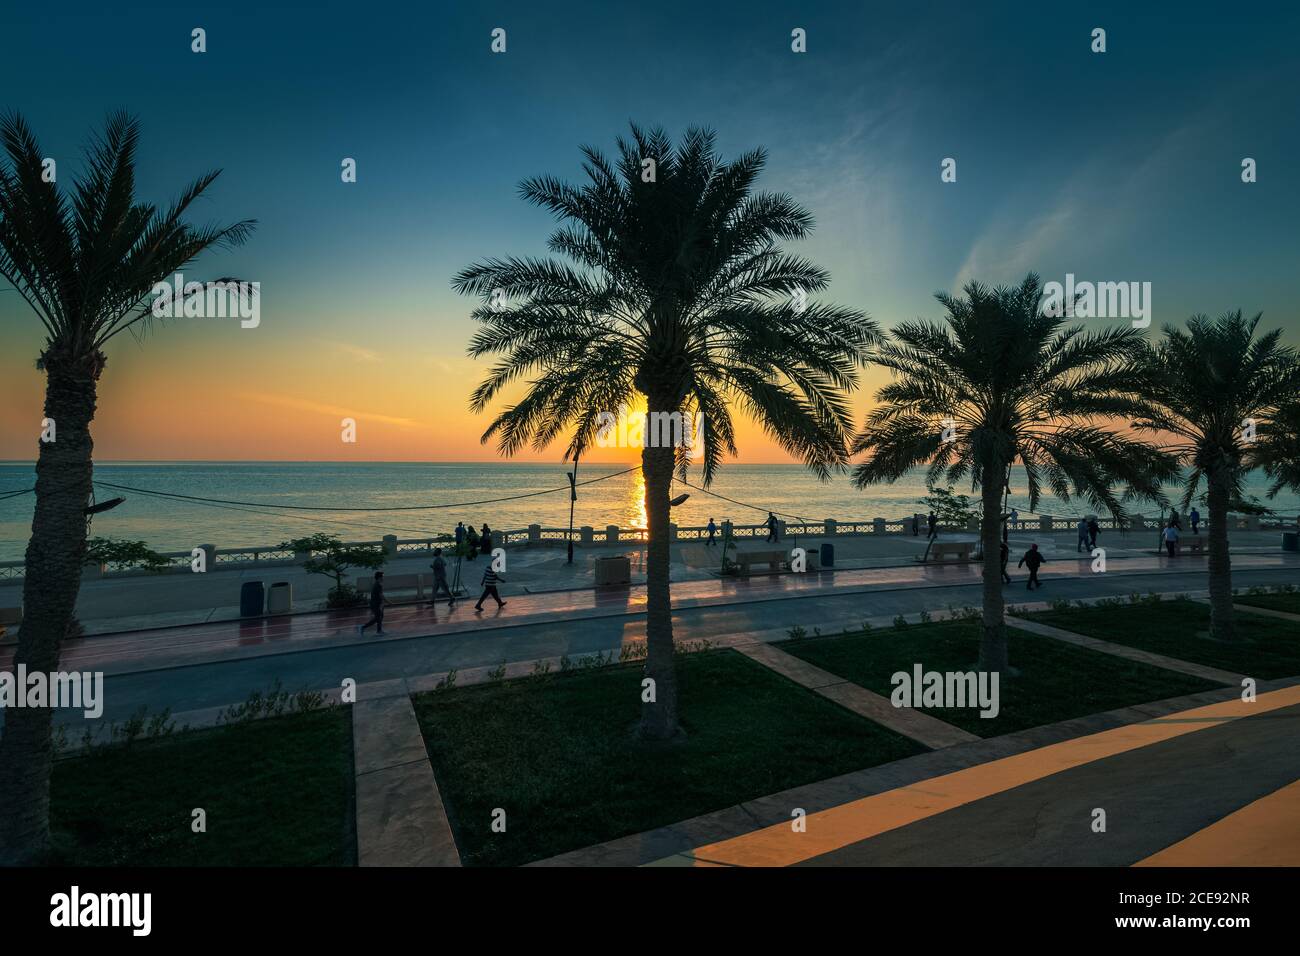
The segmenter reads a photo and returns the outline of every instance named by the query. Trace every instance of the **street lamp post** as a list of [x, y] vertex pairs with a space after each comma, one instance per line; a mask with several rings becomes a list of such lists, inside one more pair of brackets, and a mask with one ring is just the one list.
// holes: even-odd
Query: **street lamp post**
[[567, 475], [571, 489], [571, 497], [570, 516], [567, 540], [567, 563], [573, 565], [574, 549], [572, 535], [573, 534], [574, 510], [576, 502], [576, 476], [579, 453], [575, 451], [573, 470]]

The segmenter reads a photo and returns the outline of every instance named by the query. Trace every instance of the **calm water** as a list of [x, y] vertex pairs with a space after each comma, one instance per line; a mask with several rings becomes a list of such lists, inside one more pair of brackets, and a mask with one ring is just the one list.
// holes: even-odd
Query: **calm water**
[[[92, 535], [145, 541], [156, 550], [186, 550], [202, 542], [224, 547], [264, 546], [314, 531], [331, 531], [348, 540], [374, 540], [387, 533], [410, 538], [452, 530], [457, 521], [514, 530], [535, 522], [547, 527], [567, 527], [569, 502], [565, 469], [561, 464], [505, 463], [434, 464], [416, 463], [177, 463], [106, 463], [95, 465], [96, 479], [144, 489], [261, 504], [325, 506], [331, 508], [451, 504], [561, 489], [521, 500], [427, 511], [361, 514], [334, 511], [275, 513], [254, 507], [202, 504], [97, 488], [98, 501], [123, 493], [126, 503], [94, 519]], [[674, 492], [692, 496], [674, 511], [678, 525], [703, 525], [711, 518], [745, 524], [762, 522], [768, 509], [817, 521], [829, 517], [842, 521], [911, 515], [926, 490], [921, 472], [863, 493], [852, 488], [846, 475], [822, 484], [798, 465], [727, 465], [710, 490], [756, 507], [744, 507], [675, 483]], [[579, 488], [574, 525], [645, 527], [639, 470]], [[0, 561], [22, 559], [30, 530], [33, 495], [0, 501]], [[34, 485], [34, 471], [31, 463], [0, 464], [0, 494]], [[1044, 497], [1038, 510], [1055, 515], [1077, 515], [1089, 509]], [[622, 466], [581, 465], [579, 481], [615, 474]], [[1296, 495], [1280, 495], [1272, 507], [1290, 515], [1300, 509]], [[1257, 477], [1248, 490], [1262, 497], [1266, 483]], [[1012, 504], [1027, 512], [1025, 497], [1012, 495]], [[1013, 473], [1012, 488], [1023, 490], [1023, 479]]]

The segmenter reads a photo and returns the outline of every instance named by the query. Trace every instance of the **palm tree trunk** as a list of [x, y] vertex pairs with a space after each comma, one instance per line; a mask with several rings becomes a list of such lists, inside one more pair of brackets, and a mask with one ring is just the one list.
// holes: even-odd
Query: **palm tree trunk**
[[674, 449], [670, 447], [647, 447], [642, 451], [649, 538], [647, 545], [647, 655], [644, 673], [653, 683], [653, 700], [643, 701], [640, 734], [644, 739], [669, 740], [679, 733], [677, 689], [670, 589], [669, 497], [674, 461]]
[[1000, 554], [1000, 510], [1002, 490], [993, 476], [1004, 475], [1006, 468], [1002, 465], [986, 466], [983, 471], [981, 537], [983, 552], [982, 582], [983, 586], [982, 617], [983, 629], [978, 670], [999, 673], [1008, 670], [1008, 653], [1004, 614]]
[[[74, 617], [86, 542], [85, 510], [92, 488], [92, 442], [89, 428], [96, 408], [96, 382], [103, 357], [96, 352], [92, 361], [72, 363], [47, 359], [46, 417], [55, 420], [56, 441], [40, 444], [37, 468], [35, 511], [26, 555], [23, 597], [24, 611], [14, 665], [26, 665], [27, 673], [57, 671], [61, 644]], [[7, 709], [0, 746], [0, 863], [19, 863], [42, 859], [49, 847], [49, 788], [53, 757], [51, 736], [52, 712], [50, 707]]]
[[1212, 638], [1227, 641], [1234, 640], [1233, 603], [1227, 520], [1230, 496], [1227, 476], [1223, 471], [1215, 469], [1207, 477], [1207, 499], [1209, 523], [1208, 538], [1208, 586], [1211, 609], [1210, 633]]

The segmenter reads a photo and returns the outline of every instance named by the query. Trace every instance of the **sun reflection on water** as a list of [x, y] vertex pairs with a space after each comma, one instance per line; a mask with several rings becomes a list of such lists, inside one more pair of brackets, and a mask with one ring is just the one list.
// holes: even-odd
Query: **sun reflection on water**
[[643, 472], [639, 468], [630, 475], [628, 496], [624, 506], [625, 526], [637, 529], [645, 529], [649, 523], [645, 507], [645, 484]]

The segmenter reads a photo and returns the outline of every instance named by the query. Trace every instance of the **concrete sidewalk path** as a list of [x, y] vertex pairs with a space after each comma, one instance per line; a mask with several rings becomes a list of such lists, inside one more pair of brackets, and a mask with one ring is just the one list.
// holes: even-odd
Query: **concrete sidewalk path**
[[763, 643], [737, 644], [734, 649], [782, 675], [857, 714], [932, 749], [938, 749], [981, 739], [974, 735], [916, 709], [894, 707], [887, 698], [804, 661], [772, 645]]
[[1085, 635], [1026, 619], [1007, 615], [1005, 619], [1008, 626], [1103, 653], [1220, 683], [1240, 686], [1245, 676], [1217, 668], [1190, 662]]

